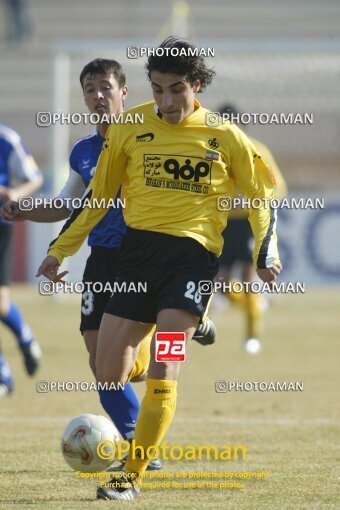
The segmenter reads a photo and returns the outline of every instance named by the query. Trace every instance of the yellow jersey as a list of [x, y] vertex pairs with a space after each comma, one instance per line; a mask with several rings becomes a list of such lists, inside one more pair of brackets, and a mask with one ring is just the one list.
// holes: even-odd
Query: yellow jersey
[[[133, 124], [128, 122], [109, 126], [95, 174], [84, 197], [94, 203], [114, 198], [120, 187], [122, 200], [126, 203], [123, 211], [125, 222], [131, 228], [158, 232], [181, 237], [190, 237], [202, 244], [205, 248], [219, 256], [223, 246], [222, 232], [226, 226], [228, 213], [217, 208], [219, 196], [233, 197], [234, 182], [240, 187], [245, 196], [252, 200], [272, 197], [274, 183], [270, 168], [266, 166], [254, 145], [240, 129], [229, 123], [223, 123], [216, 127], [207, 126], [206, 119], [210, 112], [195, 101], [195, 111], [177, 124], [169, 124], [163, 119], [154, 101], [142, 104], [125, 112], [123, 118], [128, 115], [132, 118], [143, 118], [143, 123]], [[88, 203], [83, 209], [75, 211], [66, 223], [57, 239], [51, 243], [48, 254], [56, 257], [60, 265], [64, 257], [72, 255], [78, 250], [90, 231], [108, 211], [104, 208], [91, 207]], [[249, 219], [255, 237], [254, 260], [256, 266], [263, 268], [271, 266], [279, 260], [278, 255], [275, 229], [276, 211], [264, 206], [250, 209]]]
[[[270, 167], [273, 173], [274, 178], [275, 182], [274, 187], [274, 194], [275, 198], [281, 199], [286, 196], [287, 192], [287, 187], [285, 181], [274, 157], [268, 147], [261, 142], [248, 135], [247, 135], [249, 139], [254, 145], [261, 156], [266, 165]], [[230, 210], [229, 215], [230, 218], [247, 218], [249, 213], [248, 208], [237, 207]], [[235, 196], [239, 195], [240, 189], [235, 188]]]
[[266, 165], [270, 166], [274, 174], [275, 178], [274, 196], [279, 199], [284, 198], [287, 194], [287, 186], [282, 174], [274, 157], [268, 147], [261, 142], [256, 139], [252, 137], [248, 136], [251, 141], [252, 141], [256, 148], [259, 152]]

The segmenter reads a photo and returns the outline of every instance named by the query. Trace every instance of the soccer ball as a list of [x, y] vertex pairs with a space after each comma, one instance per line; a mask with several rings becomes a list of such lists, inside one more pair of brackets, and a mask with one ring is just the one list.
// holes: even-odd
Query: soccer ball
[[248, 338], [245, 343], [245, 347], [244, 345], [245, 351], [249, 354], [254, 355], [258, 354], [261, 350], [261, 344], [259, 340], [255, 338]]
[[[103, 471], [111, 465], [114, 459], [115, 448], [112, 443], [116, 444], [120, 439], [119, 432], [113, 423], [107, 418], [103, 416], [91, 414], [83, 414], [72, 419], [67, 425], [62, 434], [61, 441], [61, 448], [64, 459], [73, 470], [83, 472], [94, 472]], [[108, 444], [104, 446], [103, 450], [108, 459], [104, 459], [98, 456], [97, 451], [97, 444], [103, 440], [107, 440]]]

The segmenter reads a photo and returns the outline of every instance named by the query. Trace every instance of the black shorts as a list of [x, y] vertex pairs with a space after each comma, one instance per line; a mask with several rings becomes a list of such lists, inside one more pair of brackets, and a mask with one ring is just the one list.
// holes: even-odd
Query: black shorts
[[9, 286], [11, 278], [12, 246], [13, 228], [13, 224], [8, 224], [0, 223], [0, 286]]
[[[218, 260], [216, 255], [208, 251], [199, 242], [187, 237], [179, 237], [156, 232], [128, 228], [122, 242], [120, 266], [117, 282], [120, 286], [126, 285], [126, 290], [114, 293], [107, 306], [105, 312], [128, 319], [145, 323], [155, 323], [160, 310], [167, 308], [186, 310], [201, 318], [204, 313], [211, 295], [201, 295], [198, 290], [200, 280], [213, 280], [218, 270]], [[141, 292], [134, 292], [140, 285]]]
[[220, 265], [230, 267], [236, 262], [243, 262], [252, 263], [253, 257], [252, 258], [254, 244], [254, 240], [250, 224], [247, 218], [228, 219], [227, 228], [223, 231], [224, 245], [222, 253], [219, 259]]
[[90, 256], [87, 260], [83, 278], [83, 283], [87, 284], [85, 290], [82, 295], [80, 332], [81, 330], [82, 334], [84, 330], [99, 330], [99, 328], [104, 311], [111, 295], [111, 291], [100, 292], [90, 283], [99, 282], [104, 285], [109, 283], [112, 288], [118, 272], [119, 254], [119, 248], [92, 247]]

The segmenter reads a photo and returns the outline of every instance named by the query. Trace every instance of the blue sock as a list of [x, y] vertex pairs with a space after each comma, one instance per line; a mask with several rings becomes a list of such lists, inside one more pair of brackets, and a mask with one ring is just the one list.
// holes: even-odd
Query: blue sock
[[13, 333], [15, 335], [20, 346], [22, 346], [31, 342], [33, 338], [32, 332], [28, 326], [24, 322], [23, 318], [19, 309], [12, 301], [11, 301], [9, 310], [6, 316], [0, 318], [0, 319]]
[[13, 383], [12, 375], [10, 367], [6, 361], [5, 360], [2, 353], [0, 353], [0, 383], [2, 383], [9, 387], [12, 387]]
[[131, 383], [125, 384], [124, 389], [99, 390], [100, 401], [104, 409], [110, 417], [122, 436], [124, 440], [132, 440], [134, 432], [140, 405], [139, 401], [133, 388]]

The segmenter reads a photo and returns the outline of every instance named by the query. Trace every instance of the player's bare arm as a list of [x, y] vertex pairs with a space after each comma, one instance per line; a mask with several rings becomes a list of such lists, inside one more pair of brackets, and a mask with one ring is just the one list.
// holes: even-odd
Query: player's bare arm
[[79, 198], [82, 196], [86, 188], [80, 175], [79, 175], [71, 169], [68, 179], [59, 194], [55, 199], [57, 203], [45, 207], [43, 204], [35, 206], [35, 205], [29, 210], [21, 210], [18, 201], [13, 199], [6, 201], [0, 209], [0, 217], [7, 221], [21, 221], [25, 220], [42, 223], [51, 223], [61, 221], [67, 219], [70, 215], [72, 211], [66, 207], [66, 202], [63, 207], [60, 207], [60, 200]]
[[21, 210], [17, 201], [10, 200], [3, 205], [0, 210], [0, 216], [6, 221], [22, 221], [27, 220], [35, 222], [47, 223], [51, 223], [61, 221], [69, 217], [70, 212], [65, 206], [61, 208], [59, 207], [53, 207], [46, 208], [41, 205], [34, 208], [30, 210]]

